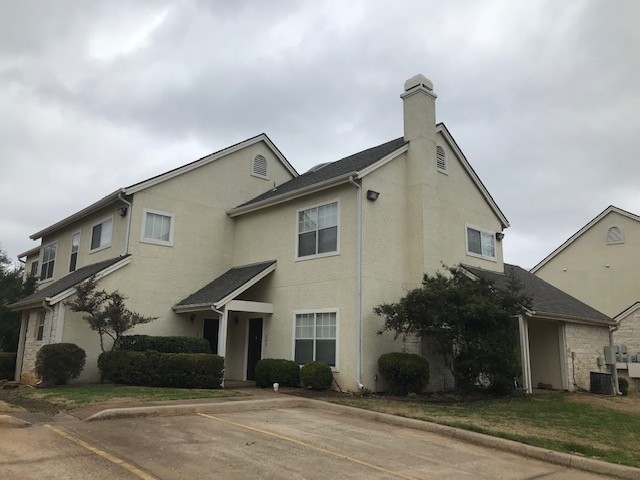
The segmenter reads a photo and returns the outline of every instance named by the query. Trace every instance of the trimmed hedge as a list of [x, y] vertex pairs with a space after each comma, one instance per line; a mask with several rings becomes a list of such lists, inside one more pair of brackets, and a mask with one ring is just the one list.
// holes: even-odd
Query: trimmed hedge
[[330, 388], [333, 380], [331, 369], [326, 363], [319, 361], [313, 361], [303, 366], [300, 372], [300, 376], [303, 387], [319, 390], [324, 390]]
[[381, 374], [388, 383], [390, 393], [405, 395], [409, 393], [421, 394], [429, 381], [429, 365], [426, 359], [420, 355], [397, 352], [384, 354], [378, 358], [378, 368]]
[[135, 351], [115, 350], [102, 353], [98, 359], [98, 366], [100, 370], [102, 379], [124, 384], [163, 387], [196, 388], [221, 388], [224, 371], [224, 359], [218, 355], [199, 353], [195, 354], [183, 353], [162, 353], [154, 351], [139, 352]]
[[64, 385], [71, 379], [78, 377], [85, 365], [86, 355], [85, 351], [77, 345], [70, 343], [59, 343], [45, 345], [41, 347], [37, 354], [35, 368], [36, 372], [42, 381], [42, 386], [57, 385]]
[[160, 336], [138, 335], [123, 336], [119, 339], [115, 349], [118, 350], [143, 352], [152, 350], [162, 353], [190, 353], [194, 354], [201, 353], [210, 353], [210, 346], [206, 339], [197, 337], [177, 336]]
[[255, 371], [256, 385], [259, 387], [271, 387], [273, 383], [277, 383], [281, 386], [286, 387], [298, 387], [300, 384], [300, 367], [295, 361], [283, 359], [277, 359], [267, 358], [259, 361], [256, 366]]
[[13, 380], [15, 373], [17, 354], [13, 352], [0, 352], [0, 380]]

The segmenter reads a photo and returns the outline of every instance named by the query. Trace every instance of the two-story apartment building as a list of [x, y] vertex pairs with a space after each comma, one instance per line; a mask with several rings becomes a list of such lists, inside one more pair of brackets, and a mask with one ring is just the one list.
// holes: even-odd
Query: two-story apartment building
[[[128, 308], [159, 319], [135, 329], [136, 334], [201, 336], [208, 339], [214, 351], [225, 357], [226, 379], [252, 379], [256, 362], [261, 358], [291, 358], [302, 364], [315, 359], [331, 364], [336, 381], [345, 389], [374, 388], [378, 377], [377, 360], [381, 354], [405, 348], [419, 352], [420, 344], [394, 342], [392, 334], [377, 335], [383, 321], [372, 313], [375, 305], [399, 300], [409, 289], [419, 286], [425, 272], [434, 273], [444, 265], [465, 264], [479, 272], [503, 273], [502, 237], [509, 223], [443, 124], [436, 124], [433, 84], [419, 74], [406, 82], [403, 94], [404, 136], [336, 161], [318, 165], [300, 176], [264, 133], [166, 173], [116, 191], [88, 207], [32, 235], [32, 239], [41, 241], [40, 247], [25, 253], [26, 269], [39, 272], [42, 279], [39, 291], [13, 306], [23, 312], [18, 371], [23, 381], [33, 377], [34, 358], [41, 345], [53, 342], [73, 342], [87, 350], [87, 364], [79, 381], [92, 381], [98, 378], [96, 359], [100, 352], [98, 338], [80, 317], [65, 306], [79, 281], [97, 274], [101, 288], [126, 294]], [[432, 370], [443, 369], [440, 359], [433, 357]]]

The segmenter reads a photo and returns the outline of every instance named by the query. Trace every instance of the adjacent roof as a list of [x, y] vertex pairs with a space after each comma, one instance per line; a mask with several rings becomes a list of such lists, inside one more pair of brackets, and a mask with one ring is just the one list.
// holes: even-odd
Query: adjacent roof
[[264, 142], [273, 152], [283, 165], [294, 177], [299, 176], [297, 172], [266, 134], [263, 133], [215, 152], [189, 163], [169, 171], [134, 184], [124, 188], [120, 188], [85, 208], [63, 219], [58, 222], [39, 231], [30, 236], [31, 239], [35, 240], [72, 223], [106, 206], [121, 200], [123, 196], [132, 194], [190, 171], [205, 165], [225, 156], [259, 142]]
[[19, 310], [23, 307], [36, 303], [40, 303], [45, 300], [49, 301], [52, 298], [74, 287], [84, 280], [94, 275], [97, 275], [110, 267], [116, 266], [117, 263], [127, 259], [130, 255], [121, 256], [100, 262], [82, 267], [57, 281], [41, 289], [21, 300], [9, 306], [14, 310]]
[[39, 253], [41, 247], [39, 244], [38, 246], [31, 249], [22, 253], [18, 254], [17, 258], [19, 259], [24, 257], [28, 257], [33, 255], [37, 253]]
[[215, 306], [216, 308], [224, 304], [227, 298], [231, 300], [254, 284], [275, 269], [276, 263], [275, 259], [264, 262], [251, 264], [232, 268], [214, 280], [210, 283], [181, 301], [174, 306], [174, 310], [184, 309], [188, 307]]
[[626, 217], [640, 222], [640, 216], [614, 206], [610, 205], [593, 219], [574, 234], [567, 240], [536, 265], [530, 270], [534, 274], [547, 263], [575, 241], [579, 237], [610, 213], [614, 212]]
[[229, 212], [232, 216], [252, 209], [246, 207], [261, 204], [271, 204], [270, 200], [281, 197], [296, 191], [305, 191], [312, 187], [325, 184], [334, 180], [348, 181], [348, 177], [354, 175], [395, 152], [408, 143], [401, 137], [343, 158], [337, 161], [328, 163], [313, 169], [278, 186], [236, 207]]
[[522, 284], [524, 292], [532, 298], [532, 315], [545, 317], [560, 318], [570, 320], [583, 321], [605, 325], [615, 325], [614, 321], [609, 317], [591, 307], [518, 266], [505, 264], [503, 273], [485, 270], [480, 268], [462, 265], [463, 268], [477, 277], [492, 281], [497, 288], [505, 288], [508, 284], [511, 274]]

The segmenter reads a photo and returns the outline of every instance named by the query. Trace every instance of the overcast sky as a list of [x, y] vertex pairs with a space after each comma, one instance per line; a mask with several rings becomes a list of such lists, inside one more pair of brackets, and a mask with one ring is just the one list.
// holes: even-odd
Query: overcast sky
[[27, 237], [111, 192], [265, 131], [300, 173], [320, 162], [332, 161], [402, 135], [402, 103], [399, 97], [406, 79], [420, 72], [432, 80], [437, 96], [437, 120], [444, 122], [511, 223], [504, 240], [505, 260], [529, 269], [610, 204], [640, 214], [640, 1], [392, 1], [121, 1], [116, 2], [0, 0], [0, 245], [12, 256], [38, 245]]

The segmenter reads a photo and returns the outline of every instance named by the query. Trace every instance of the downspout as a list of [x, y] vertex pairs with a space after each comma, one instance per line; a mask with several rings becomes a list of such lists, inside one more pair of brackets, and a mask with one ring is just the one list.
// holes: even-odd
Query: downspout
[[355, 175], [349, 177], [349, 182], [356, 187], [357, 191], [356, 220], [356, 340], [356, 379], [357, 385], [360, 390], [364, 389], [362, 382], [362, 288], [362, 204], [361, 185], [354, 180]]
[[[620, 395], [621, 393], [619, 390], [618, 378], [617, 369], [617, 365], [614, 363], [611, 367], [612, 373], [613, 389], [614, 395]], [[610, 345], [613, 350], [614, 345], [613, 333], [618, 330], [618, 326], [609, 328], [609, 335]]]
[[[222, 332], [219, 331], [219, 338], [218, 350], [218, 354], [220, 354], [220, 340], [223, 340], [226, 344], [227, 336], [226, 332], [227, 326], [226, 324], [227, 320], [226, 316], [224, 312], [219, 310], [213, 305], [211, 305], [211, 310], [218, 314], [219, 314], [220, 318], [219, 323], [219, 328]], [[220, 384], [221, 388], [224, 388], [225, 380], [225, 375], [223, 370], [221, 385]], [[223, 360], [224, 358], [226, 362], [226, 345], [225, 346], [224, 351], [224, 355]], [[222, 333], [224, 334], [220, 335]]]
[[130, 229], [132, 214], [132, 203], [127, 201], [123, 198], [122, 193], [118, 193], [118, 199], [127, 205], [127, 224], [125, 234], [125, 239], [123, 256], [128, 254], [129, 240]]

